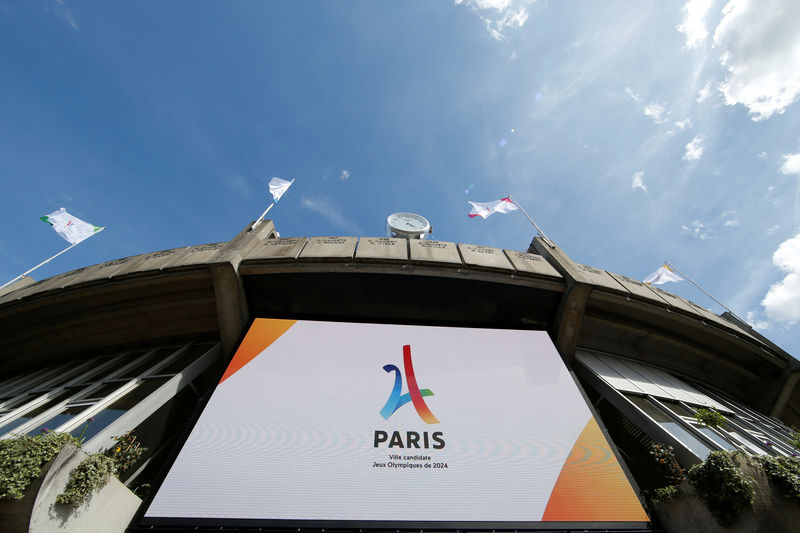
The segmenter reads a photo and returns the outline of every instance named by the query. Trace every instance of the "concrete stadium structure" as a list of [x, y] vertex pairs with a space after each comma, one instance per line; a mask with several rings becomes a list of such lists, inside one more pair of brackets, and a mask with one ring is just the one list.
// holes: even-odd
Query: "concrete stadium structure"
[[[278, 238], [272, 221], [266, 219], [252, 231], [249, 226], [230, 241], [152, 252], [78, 269], [35, 283], [28, 277], [0, 291], [0, 352], [4, 368], [0, 382], [0, 439], [21, 433], [35, 434], [43, 428], [80, 434], [88, 418], [94, 418], [83, 447], [88, 452], [101, 451], [114, 443], [113, 437], [133, 430], [149, 450], [141, 464], [122, 481], [131, 488], [156, 482], [179, 448], [252, 318], [262, 317], [546, 330], [568, 368], [575, 373], [637, 486], [652, 486], [647, 446], [651, 441], [670, 444], [685, 467], [701, 460], [711, 451], [725, 449], [777, 455], [791, 454], [789, 425], [800, 425], [800, 362], [731, 315], [720, 316], [683, 298], [616, 273], [573, 262], [564, 251], [537, 237], [526, 252], [449, 242], [361, 237]], [[706, 405], [723, 412], [731, 423], [726, 430], [702, 427], [693, 420], [693, 411]], [[70, 527], [70, 516], [47, 520], [35, 514], [51, 512], [54, 504], [40, 501], [25, 511], [42, 530]]]

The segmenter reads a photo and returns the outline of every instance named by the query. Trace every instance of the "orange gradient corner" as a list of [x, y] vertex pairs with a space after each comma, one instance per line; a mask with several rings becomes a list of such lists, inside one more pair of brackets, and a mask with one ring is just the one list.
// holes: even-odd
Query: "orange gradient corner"
[[255, 319], [246, 335], [233, 357], [221, 379], [220, 384], [239, 370], [261, 353], [294, 325], [297, 320], [273, 319]]
[[603, 434], [596, 420], [592, 417], [575, 443], [571, 452], [564, 464], [552, 492], [543, 516], [542, 521], [566, 521], [575, 522], [592, 521], [615, 522], [648, 522], [649, 519]]

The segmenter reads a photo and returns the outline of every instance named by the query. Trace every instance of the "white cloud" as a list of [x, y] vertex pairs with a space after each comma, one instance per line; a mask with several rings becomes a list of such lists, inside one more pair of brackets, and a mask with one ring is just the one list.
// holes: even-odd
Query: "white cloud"
[[722, 11], [723, 17], [714, 34], [714, 46], [720, 49], [720, 62], [728, 71], [725, 79], [720, 88], [727, 105], [744, 104], [747, 108], [754, 121], [764, 120], [775, 114], [782, 114], [786, 108], [800, 97], [800, 32], [797, 27], [800, 16], [800, 3], [796, 0], [773, 0], [769, 2], [750, 0], [730, 0]]
[[469, 6], [485, 24], [487, 31], [492, 38], [499, 41], [506, 40], [508, 29], [520, 28], [525, 24], [529, 16], [528, 7], [535, 0], [455, 0], [456, 5], [463, 4]]
[[783, 155], [783, 163], [779, 170], [784, 174], [795, 174], [800, 175], [800, 152], [795, 154], [787, 154]]
[[684, 15], [683, 21], [677, 26], [677, 30], [686, 35], [686, 49], [692, 49], [702, 44], [705, 40], [708, 34], [705, 24], [705, 17], [712, 4], [712, 0], [689, 0], [683, 9]]
[[767, 152], [762, 150], [763, 151], [759, 152], [758, 157], [764, 159], [765, 157], [766, 159], [768, 155]]
[[681, 225], [682, 233], [688, 234], [698, 239], [702, 240], [706, 240], [711, 237], [709, 230], [706, 225], [697, 220], [693, 220], [689, 225]]
[[772, 259], [775, 266], [786, 272], [784, 279], [772, 285], [761, 303], [765, 310], [768, 317], [772, 320], [793, 324], [800, 319], [800, 233], [782, 243], [773, 255]]
[[683, 158], [684, 160], [691, 161], [699, 160], [702, 156], [704, 148], [702, 145], [703, 141], [701, 136], [695, 136], [693, 140], [685, 146], [685, 154]]
[[357, 235], [361, 234], [361, 230], [354, 221], [345, 216], [344, 211], [338, 203], [327, 198], [316, 198], [302, 197], [300, 205], [304, 208], [308, 209], [320, 215], [333, 225], [340, 229]]
[[758, 319], [757, 315], [758, 314], [752, 311], [748, 311], [746, 314], [746, 322], [752, 327], [757, 330], [765, 330], [769, 329], [770, 324], [766, 321]]
[[690, 118], [686, 118], [686, 119], [682, 121], [678, 121], [674, 123], [677, 128], [682, 131], [686, 129], [688, 127], [692, 127], [692, 122]]
[[642, 112], [647, 116], [653, 119], [654, 123], [661, 124], [667, 121], [667, 117], [671, 112], [662, 104], [654, 102], [647, 103], [629, 87], [626, 85], [625, 90], [626, 94], [642, 108]]
[[642, 180], [643, 174], [644, 176], [644, 171], [638, 171], [633, 174], [632, 185], [632, 189], [640, 189], [646, 192], [648, 188], [644, 184]]
[[738, 220], [732, 219], [734, 220], [728, 220], [724, 222], [724, 226], [727, 227], [736, 227], [740, 225], [740, 223]]
[[62, 0], [56, 0], [56, 5], [53, 11], [55, 15], [63, 20], [68, 24], [77, 32], [78, 28], [73, 16], [70, 11]]
[[736, 211], [734, 210], [726, 210], [721, 213], [721, 218], [726, 218], [732, 216], [736, 214]]
[[774, 225], [767, 229], [766, 232], [767, 235], [770, 236], [774, 235], [776, 233], [780, 226], [778, 225]]
[[707, 99], [711, 94], [711, 83], [709, 80], [704, 86], [698, 93], [697, 102], [701, 103]]
[[344, 169], [343, 171], [342, 169], [339, 179], [343, 181], [346, 180], [348, 180], [350, 177], [350, 171], [346, 169]]
[[664, 116], [669, 113], [664, 105], [656, 103], [651, 103], [644, 106], [644, 115], [651, 117], [656, 124], [659, 124], [665, 122]]

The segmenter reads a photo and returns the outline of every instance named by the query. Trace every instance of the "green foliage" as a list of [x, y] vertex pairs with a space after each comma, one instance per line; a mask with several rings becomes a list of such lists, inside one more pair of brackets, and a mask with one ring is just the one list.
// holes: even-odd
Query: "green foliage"
[[116, 444], [107, 450], [104, 454], [114, 462], [116, 474], [120, 474], [126, 471], [137, 462], [148, 448], [142, 446], [136, 442], [137, 438], [130, 432], [116, 438]]
[[678, 496], [679, 493], [677, 485], [669, 485], [667, 486], [655, 489], [654, 494], [653, 501], [657, 502], [661, 502], [665, 501], [670, 500]]
[[688, 478], [700, 498], [721, 526], [729, 526], [734, 524], [738, 519], [741, 513], [752, 504], [754, 496], [754, 490], [749, 480], [724, 452], [712, 452], [704, 463], [695, 465], [689, 469]]
[[668, 485], [677, 485], [686, 479], [684, 472], [674, 455], [672, 446], [666, 446], [657, 443], [653, 443], [650, 448], [649, 454], [655, 459], [659, 471]]
[[792, 446], [796, 449], [800, 451], [800, 430], [793, 426], [792, 429], [791, 436], [788, 442]]
[[696, 412], [695, 417], [698, 422], [702, 423], [711, 428], [724, 428], [727, 420], [721, 413], [713, 409], [699, 408]]
[[0, 499], [21, 499], [29, 483], [39, 476], [45, 464], [53, 459], [67, 442], [78, 443], [70, 434], [46, 432], [36, 436], [21, 436], [10, 439], [0, 440]]
[[103, 488], [114, 473], [114, 461], [100, 453], [91, 455], [82, 461], [70, 474], [67, 485], [63, 493], [59, 494], [56, 499], [56, 503], [70, 505], [77, 507], [83, 503], [93, 491]]
[[787, 497], [800, 502], [800, 458], [796, 457], [777, 457], [763, 456], [758, 459], [771, 482], [778, 486], [782, 493]]

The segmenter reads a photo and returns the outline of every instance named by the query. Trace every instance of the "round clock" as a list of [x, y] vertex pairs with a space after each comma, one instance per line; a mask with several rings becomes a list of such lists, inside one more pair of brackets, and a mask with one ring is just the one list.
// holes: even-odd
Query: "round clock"
[[387, 217], [387, 234], [392, 237], [424, 239], [425, 235], [432, 232], [431, 224], [423, 217], [414, 213], [401, 212], [392, 214]]

